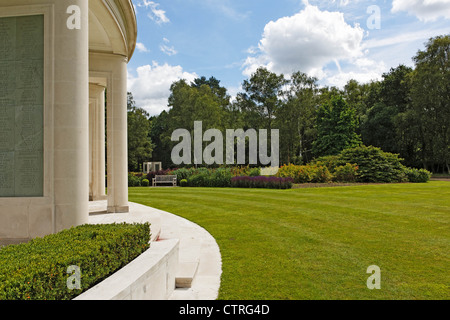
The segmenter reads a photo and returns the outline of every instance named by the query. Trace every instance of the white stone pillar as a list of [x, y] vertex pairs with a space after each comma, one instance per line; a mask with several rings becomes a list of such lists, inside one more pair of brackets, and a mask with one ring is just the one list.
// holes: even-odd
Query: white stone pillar
[[108, 205], [108, 212], [113, 213], [124, 213], [129, 212], [128, 199], [128, 168], [127, 117], [127, 58], [119, 55], [109, 55], [110, 66], [112, 71], [108, 89], [107, 110], [107, 182], [108, 191], [107, 193]]
[[105, 186], [105, 104], [105, 87], [94, 84], [89, 85], [90, 98], [92, 102], [90, 104], [90, 117], [89, 122], [90, 130], [90, 179], [89, 183], [90, 189], [89, 194], [90, 200], [96, 201], [106, 199]]
[[93, 150], [94, 140], [93, 142], [94, 134], [94, 128], [95, 110], [95, 106], [97, 102], [95, 98], [92, 97], [91, 86], [91, 84], [89, 84], [89, 201], [93, 201], [93, 174], [94, 176], [93, 167]]
[[[88, 19], [89, 9], [88, 0], [60, 0], [55, 3], [55, 24], [54, 67], [56, 71], [54, 77], [55, 81], [54, 98], [54, 128], [53, 132], [54, 144], [54, 228], [56, 232], [74, 226], [87, 223], [89, 214], [88, 203], [89, 186], [88, 173], [88, 147], [89, 79], [89, 40]], [[68, 8], [74, 5], [81, 9], [80, 16], [80, 29], [71, 29], [66, 25], [71, 14], [65, 14]]]

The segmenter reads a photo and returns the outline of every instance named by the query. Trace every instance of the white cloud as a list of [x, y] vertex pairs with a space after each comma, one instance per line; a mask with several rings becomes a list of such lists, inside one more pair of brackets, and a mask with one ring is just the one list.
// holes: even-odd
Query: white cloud
[[136, 49], [140, 52], [149, 52], [149, 51], [143, 43], [138, 42], [137, 44], [136, 42]]
[[448, 19], [450, 19], [450, 0], [393, 0], [392, 7], [391, 11], [394, 13], [398, 12], [405, 11], [415, 16], [422, 21], [434, 21], [441, 17]]
[[[322, 11], [317, 7], [305, 2], [306, 6], [304, 10], [293, 16], [282, 18], [266, 25], [258, 47], [258, 54], [251, 54], [255, 50], [249, 51], [249, 55], [243, 66], [243, 75], [250, 76], [260, 66], [264, 66], [274, 72], [288, 75], [296, 71], [305, 72], [320, 79], [327, 77], [326, 82], [333, 85], [340, 85], [346, 79], [353, 76], [357, 81], [369, 80], [379, 77], [384, 70], [383, 62], [378, 63], [368, 58], [368, 52], [364, 46], [363, 38], [366, 32], [357, 24], [352, 26], [345, 22], [344, 13], [336, 12]], [[343, 72], [340, 67], [340, 61], [344, 62], [347, 66]], [[330, 70], [330, 66], [336, 65], [338, 70]]]
[[161, 45], [160, 48], [161, 51], [166, 54], [170, 56], [176, 55], [177, 53], [177, 52], [172, 45], [172, 47], [170, 47], [166, 45]]
[[136, 5], [139, 7], [143, 7], [149, 9], [150, 9], [150, 13], [148, 13], [148, 17], [154, 21], [158, 24], [169, 23], [170, 19], [166, 16], [166, 12], [164, 10], [160, 9], [159, 8], [160, 4], [153, 1], [143, 0], [142, 0]]
[[406, 32], [401, 32], [398, 34], [383, 38], [379, 39], [374, 38], [370, 40], [365, 41], [363, 45], [364, 48], [374, 48], [387, 47], [404, 43], [416, 42], [420, 40], [424, 42], [430, 38], [434, 37], [439, 34], [444, 34], [448, 33], [448, 29], [425, 29], [421, 30]]
[[163, 38], [163, 40], [165, 44], [160, 45], [160, 50], [164, 53], [170, 56], [176, 55], [178, 53], [173, 46], [170, 46], [170, 48], [168, 44], [171, 42], [166, 38]]
[[194, 73], [185, 72], [181, 66], [172, 66], [167, 64], [161, 65], [154, 61], [153, 60], [152, 65], [145, 65], [137, 68], [136, 72], [138, 76], [134, 77], [129, 72], [128, 77], [128, 91], [132, 92], [134, 98], [138, 107], [144, 108], [146, 110], [152, 115], [160, 114], [164, 110], [168, 110], [167, 106], [168, 98], [170, 94], [170, 87], [172, 83], [181, 79], [186, 79], [189, 83], [199, 76]]
[[341, 70], [336, 74], [327, 78], [326, 80], [328, 85], [334, 86], [342, 88], [348, 81], [353, 79], [361, 83], [368, 83], [374, 80], [381, 80], [383, 72], [386, 72], [387, 68], [384, 62], [376, 62], [373, 60], [366, 58], [361, 58], [356, 60], [354, 64], [356, 67], [349, 71], [345, 72]]

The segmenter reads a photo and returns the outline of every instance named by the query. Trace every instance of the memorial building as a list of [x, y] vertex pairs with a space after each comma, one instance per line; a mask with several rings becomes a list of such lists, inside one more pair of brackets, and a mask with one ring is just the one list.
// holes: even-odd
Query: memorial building
[[[0, 0], [0, 240], [19, 242], [57, 232], [70, 227], [87, 223], [89, 215], [89, 200], [107, 199], [109, 213], [128, 213], [127, 148], [127, 64], [135, 49], [137, 33], [136, 17], [131, 0]], [[105, 171], [107, 175], [107, 194], [105, 190]]]

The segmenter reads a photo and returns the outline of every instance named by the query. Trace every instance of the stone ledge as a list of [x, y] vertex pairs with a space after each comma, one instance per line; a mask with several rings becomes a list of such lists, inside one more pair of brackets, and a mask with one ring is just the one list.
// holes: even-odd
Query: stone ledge
[[169, 298], [175, 289], [175, 279], [178, 266], [179, 248], [179, 240], [173, 239], [164, 241], [152, 242], [150, 248], [129, 264], [95, 286], [74, 299], [75, 300], [165, 300]]
[[198, 268], [199, 264], [199, 260], [195, 262], [180, 262], [179, 265], [178, 270], [176, 274], [176, 288], [190, 288], [192, 287], [192, 283], [196, 275]]

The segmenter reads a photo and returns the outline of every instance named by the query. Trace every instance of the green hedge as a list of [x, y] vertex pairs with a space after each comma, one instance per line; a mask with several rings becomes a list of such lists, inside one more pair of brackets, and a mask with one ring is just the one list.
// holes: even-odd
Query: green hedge
[[[149, 248], [150, 236], [150, 224], [138, 224], [85, 225], [69, 229], [53, 235], [35, 239], [25, 244], [7, 246], [0, 249], [0, 300], [70, 300], [103, 280], [133, 260]], [[68, 266], [79, 266], [81, 273], [81, 289], [69, 290], [67, 284], [68, 278], [72, 275], [67, 273]]]

